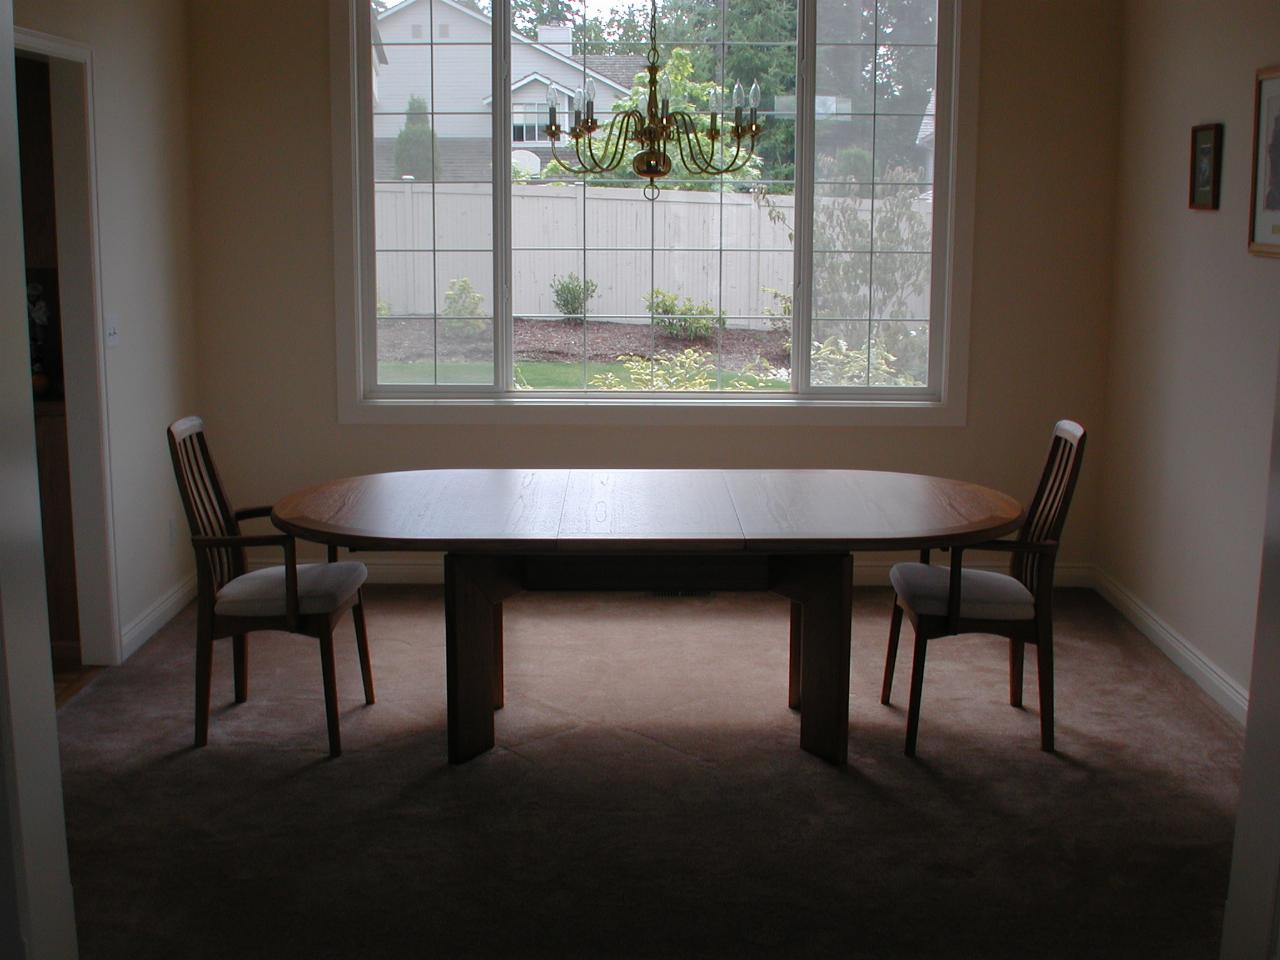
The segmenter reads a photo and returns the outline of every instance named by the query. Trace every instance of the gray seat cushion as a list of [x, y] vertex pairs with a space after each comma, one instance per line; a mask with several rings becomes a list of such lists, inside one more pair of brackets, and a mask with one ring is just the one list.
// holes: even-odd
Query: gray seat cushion
[[[223, 616], [248, 617], [284, 616], [286, 612], [286, 579], [284, 566], [274, 566], [250, 572], [234, 579], [222, 587], [215, 600], [215, 614]], [[342, 606], [361, 586], [367, 578], [367, 569], [363, 563], [351, 561], [330, 563], [298, 564], [299, 614], [317, 614], [330, 613]]]
[[[989, 571], [963, 569], [961, 584], [961, 617], [973, 619], [1004, 620], [1028, 620], [1034, 618], [1034, 600], [1032, 594], [1022, 583], [1007, 575]], [[891, 582], [902, 604], [919, 615], [947, 616], [950, 575], [949, 567], [912, 563], [898, 563], [891, 568]]]

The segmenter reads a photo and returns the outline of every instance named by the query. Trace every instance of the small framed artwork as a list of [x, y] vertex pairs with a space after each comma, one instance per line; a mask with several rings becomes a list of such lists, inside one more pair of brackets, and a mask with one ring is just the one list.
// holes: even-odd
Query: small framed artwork
[[1217, 210], [1219, 206], [1223, 134], [1223, 124], [1217, 123], [1192, 127], [1189, 199], [1189, 208], [1199, 210]]
[[1249, 250], [1255, 254], [1280, 257], [1280, 65], [1258, 70], [1256, 75], [1253, 150], [1252, 200]]

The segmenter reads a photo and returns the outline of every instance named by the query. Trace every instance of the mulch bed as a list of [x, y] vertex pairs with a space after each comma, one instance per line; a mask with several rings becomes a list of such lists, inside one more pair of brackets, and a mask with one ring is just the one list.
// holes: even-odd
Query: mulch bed
[[[789, 366], [788, 331], [724, 329], [717, 338], [685, 340], [664, 336], [648, 324], [613, 323], [603, 322], [573, 323], [562, 320], [514, 318], [514, 355], [517, 360], [581, 363], [585, 346], [588, 362], [612, 363], [625, 354], [647, 357], [660, 353], [677, 353], [692, 346], [720, 356], [720, 366], [738, 371], [760, 358], [778, 367]], [[427, 361], [433, 357], [435, 335], [430, 319], [379, 318], [378, 323], [378, 357], [380, 361], [403, 362]], [[453, 336], [441, 333], [441, 359], [482, 361], [490, 358], [492, 347], [489, 335]]]

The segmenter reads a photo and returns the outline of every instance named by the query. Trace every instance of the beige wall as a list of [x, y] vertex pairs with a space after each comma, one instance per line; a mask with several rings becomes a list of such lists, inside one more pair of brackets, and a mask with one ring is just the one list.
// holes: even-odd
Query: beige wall
[[[1117, 77], [1118, 17], [1111, 2], [1028, 4], [1014, 0], [988, 0], [984, 9], [977, 235], [968, 425], [964, 428], [860, 429], [532, 428], [338, 425], [336, 416], [326, 1], [288, 0], [268, 19], [255, 0], [197, 0], [191, 6], [193, 186], [201, 365], [200, 395], [222, 471], [239, 502], [269, 501], [297, 486], [330, 477], [383, 469], [446, 465], [791, 465], [895, 468], [968, 477], [1029, 497], [1055, 419], [1072, 415], [1092, 427], [1100, 420], [1109, 289], [1116, 116], [1110, 105]], [[1091, 557], [1098, 474], [1089, 464], [1080, 501], [1068, 530], [1067, 561]]]
[[[1117, 211], [1116, 280], [1109, 381], [1108, 446], [1099, 542], [1099, 564], [1110, 577], [1235, 683], [1247, 688], [1258, 595], [1277, 354], [1280, 343], [1280, 262], [1247, 254], [1254, 70], [1280, 61], [1280, 7], [1272, 0], [1131, 0], [1125, 5], [1122, 102], [1123, 140]], [[1221, 210], [1212, 213], [1186, 209], [1190, 128], [1209, 121], [1225, 123]]]
[[190, 291], [188, 153], [187, 149], [186, 6], [170, 0], [90, 2], [83, 0], [17, 0], [13, 14], [16, 25], [88, 44], [94, 58], [96, 141], [100, 225], [103, 313], [120, 318], [121, 344], [106, 351], [107, 383], [120, 624], [126, 633], [160, 600], [190, 575], [193, 558], [183, 536], [170, 544], [169, 520], [181, 515], [164, 440], [165, 425], [194, 407], [194, 321]]

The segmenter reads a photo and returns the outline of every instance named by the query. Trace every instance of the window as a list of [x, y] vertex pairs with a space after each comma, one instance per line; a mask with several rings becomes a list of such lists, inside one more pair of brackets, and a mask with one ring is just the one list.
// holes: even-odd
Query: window
[[[966, 251], [957, 245], [956, 191], [959, 7], [977, 8], [968, 0], [659, 0], [659, 59], [672, 82], [672, 107], [690, 113], [705, 134], [714, 91], [729, 101], [736, 84], [760, 86], [761, 133], [752, 162], [742, 171], [711, 177], [677, 162], [656, 200], [647, 199], [627, 163], [617, 172], [578, 175], [568, 139], [549, 149], [545, 91], [593, 87], [601, 126], [626, 109], [643, 109], [649, 12], [634, 5], [573, 0], [575, 44], [538, 45], [536, 23], [508, 23], [508, 6], [420, 0], [370, 8], [363, 0], [339, 0], [354, 29], [347, 76], [357, 148], [345, 170], [354, 185], [350, 226], [338, 223], [339, 256], [357, 264], [348, 289], [355, 316], [345, 321], [345, 391], [360, 403], [419, 401], [705, 402], [941, 407], [962, 398]], [[410, 11], [431, 22], [427, 42], [396, 19]], [[511, 88], [492, 97], [493, 76], [511, 77]], [[569, 127], [568, 102], [559, 97], [561, 125]]]
[[547, 142], [547, 137], [543, 131], [549, 121], [549, 112], [545, 104], [527, 103], [512, 104], [512, 139], [514, 143], [535, 142]]

